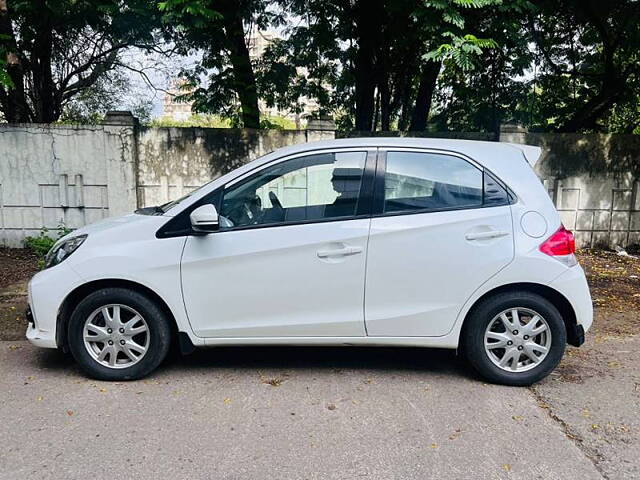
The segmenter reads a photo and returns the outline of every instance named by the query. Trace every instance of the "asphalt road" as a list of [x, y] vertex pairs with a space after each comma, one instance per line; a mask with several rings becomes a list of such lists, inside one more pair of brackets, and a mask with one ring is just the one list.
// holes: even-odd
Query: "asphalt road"
[[95, 382], [82, 376], [70, 359], [55, 351], [38, 350], [24, 342], [0, 342], [0, 479], [45, 478], [121, 478], [262, 479], [427, 478], [600, 479], [603, 475], [562, 425], [531, 389], [486, 385], [450, 352], [413, 349], [265, 348], [230, 348], [199, 351], [191, 357], [172, 359], [148, 380], [124, 383]]

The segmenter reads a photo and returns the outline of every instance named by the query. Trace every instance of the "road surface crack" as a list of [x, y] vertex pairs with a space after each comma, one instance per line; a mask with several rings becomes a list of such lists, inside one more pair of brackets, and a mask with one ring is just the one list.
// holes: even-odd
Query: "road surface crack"
[[531, 386], [529, 389], [541, 409], [545, 410], [547, 414], [553, 421], [559, 425], [564, 434], [583, 454], [594, 466], [604, 480], [609, 480], [609, 476], [601, 469], [600, 462], [605, 459], [598, 451], [586, 445], [582, 436], [577, 432], [565, 421], [554, 412], [543, 396], [536, 390], [535, 386]]

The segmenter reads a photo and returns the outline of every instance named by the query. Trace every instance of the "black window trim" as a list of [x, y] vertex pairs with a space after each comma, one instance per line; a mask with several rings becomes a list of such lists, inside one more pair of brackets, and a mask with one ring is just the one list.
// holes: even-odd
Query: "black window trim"
[[222, 229], [210, 233], [210, 235], [221, 234], [231, 232], [265, 228], [284, 227], [309, 224], [347, 221], [370, 218], [372, 213], [375, 173], [375, 168], [377, 160], [378, 149], [374, 147], [339, 147], [337, 148], [327, 148], [319, 150], [311, 150], [275, 159], [267, 164], [261, 165], [231, 180], [205, 196], [178, 214], [162, 226], [156, 233], [156, 238], [171, 238], [175, 237], [201, 235], [194, 232], [190, 228], [186, 229], [171, 230], [171, 226], [180, 221], [198, 207], [207, 203], [212, 203], [220, 213], [225, 189], [241, 182], [266, 168], [272, 167], [277, 164], [303, 157], [327, 153], [362, 152], [366, 154], [361, 187], [358, 198], [356, 215], [286, 222], [278, 222], [255, 225], [246, 225]]
[[[471, 158], [457, 152], [449, 150], [427, 148], [405, 147], [379, 147], [378, 150], [376, 170], [375, 187], [373, 198], [372, 218], [389, 217], [404, 215], [410, 215], [465, 210], [470, 210], [492, 208], [506, 206], [515, 203], [516, 197], [512, 190], [502, 181], [488, 169]], [[428, 208], [402, 211], [384, 212], [385, 174], [386, 176], [386, 160], [388, 152], [402, 152], [429, 153], [452, 156], [462, 159], [479, 170], [482, 175], [483, 200], [481, 205], [471, 206], [464, 206], [437, 208]], [[487, 174], [503, 188], [507, 191], [509, 202], [503, 205], [484, 205], [484, 175]]]

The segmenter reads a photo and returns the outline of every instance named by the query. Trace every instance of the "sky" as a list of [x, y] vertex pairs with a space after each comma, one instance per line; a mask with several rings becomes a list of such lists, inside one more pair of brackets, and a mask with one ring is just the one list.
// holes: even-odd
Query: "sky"
[[134, 71], [125, 71], [131, 83], [131, 89], [130, 93], [122, 97], [117, 109], [128, 110], [141, 100], [151, 101], [153, 105], [152, 118], [160, 117], [163, 113], [163, 101], [166, 91], [171, 85], [172, 80], [176, 79], [182, 69], [194, 66], [201, 59], [201, 54], [195, 54], [185, 57], [174, 55], [169, 58], [156, 53], [149, 55], [138, 49], [134, 49], [125, 53], [123, 57], [124, 62], [136, 69], [144, 71], [144, 76]]

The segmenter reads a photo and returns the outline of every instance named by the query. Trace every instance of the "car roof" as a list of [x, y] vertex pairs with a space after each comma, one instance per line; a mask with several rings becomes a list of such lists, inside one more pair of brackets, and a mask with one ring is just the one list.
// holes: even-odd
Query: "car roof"
[[262, 158], [268, 162], [274, 153], [279, 157], [323, 149], [357, 147], [368, 147], [372, 148], [385, 147], [393, 147], [433, 149], [455, 152], [469, 157], [485, 165], [483, 159], [498, 154], [513, 158], [515, 153], [522, 157], [533, 166], [539, 158], [541, 151], [540, 147], [520, 144], [473, 140], [434, 138], [416, 137], [357, 137], [351, 138], [336, 139], [310, 142], [288, 146], [277, 150]]

